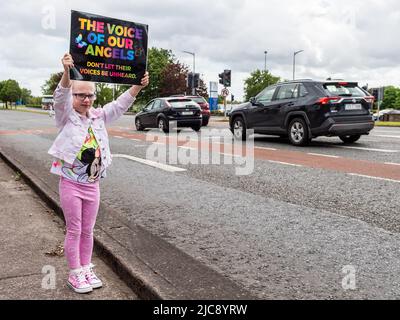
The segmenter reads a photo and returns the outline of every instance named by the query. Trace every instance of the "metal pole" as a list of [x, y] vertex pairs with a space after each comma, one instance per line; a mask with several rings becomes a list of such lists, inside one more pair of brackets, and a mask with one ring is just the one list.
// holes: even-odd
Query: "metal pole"
[[192, 95], [195, 95], [194, 79], [195, 77], [195, 53], [193, 53], [193, 73], [192, 82], [193, 80], [192, 87]]
[[186, 51], [182, 51], [182, 52], [190, 54], [193, 56], [193, 70], [192, 85], [192, 94], [195, 95], [194, 81], [195, 67], [195, 53], [193, 52]]
[[226, 109], [227, 107], [226, 96], [224, 96], [224, 118], [226, 118]]
[[293, 58], [293, 80], [295, 80], [295, 56], [300, 53], [304, 51], [305, 50], [300, 50], [295, 52], [294, 51]]
[[264, 71], [266, 72], [266, 58], [268, 51], [264, 51], [265, 57]]
[[293, 57], [293, 80], [295, 80], [295, 55], [296, 55], [294, 52]]

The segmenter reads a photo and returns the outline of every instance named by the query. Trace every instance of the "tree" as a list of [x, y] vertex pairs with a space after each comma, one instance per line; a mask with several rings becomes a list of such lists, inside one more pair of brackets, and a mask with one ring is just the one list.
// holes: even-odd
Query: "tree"
[[21, 89], [17, 81], [10, 79], [5, 81], [4, 81], [1, 87], [0, 96], [0, 100], [6, 103], [6, 110], [8, 107], [8, 102], [13, 103], [11, 102], [15, 102], [20, 98], [21, 94]]
[[21, 98], [22, 104], [27, 105], [29, 102], [32, 96], [31, 93], [31, 91], [25, 88], [22, 88], [21, 91]]
[[200, 87], [196, 88], [196, 94], [203, 97], [207, 100], [209, 99], [209, 97], [206, 85], [202, 79], [201, 78], [199, 82], [199, 86]]
[[103, 106], [113, 100], [113, 95], [112, 88], [110, 88], [110, 86], [104, 83], [96, 83], [96, 99], [95, 104], [98, 106]]
[[146, 88], [142, 90], [138, 98], [138, 102], [145, 103], [152, 99], [160, 96], [160, 87], [161, 75], [166, 67], [171, 63], [173, 63], [175, 58], [174, 57], [171, 50], [161, 49], [163, 48], [158, 49], [153, 47], [148, 50], [148, 70], [150, 77], [150, 83]]
[[380, 109], [393, 109], [400, 108], [400, 105], [396, 105], [396, 101], [400, 100], [399, 99], [400, 93], [400, 89], [393, 86], [387, 86], [389, 87], [385, 87], [384, 94], [384, 96]]
[[52, 95], [61, 79], [63, 74], [63, 72], [61, 72], [52, 74], [51, 75], [50, 77], [41, 88], [44, 95]]
[[245, 85], [244, 89], [245, 95], [245, 99], [247, 102], [250, 98], [255, 96], [265, 88], [280, 81], [280, 77], [273, 76], [268, 70], [264, 71], [258, 69], [251, 73], [250, 77], [245, 80]]
[[160, 75], [159, 92], [159, 96], [168, 96], [176, 94], [186, 94], [186, 79], [188, 71], [187, 67], [179, 62], [174, 63], [169, 63], [163, 70]]

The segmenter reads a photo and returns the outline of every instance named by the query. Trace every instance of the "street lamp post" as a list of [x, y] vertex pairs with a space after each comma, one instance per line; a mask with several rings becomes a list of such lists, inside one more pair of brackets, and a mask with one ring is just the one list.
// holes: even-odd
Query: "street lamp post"
[[195, 53], [193, 52], [186, 51], [182, 51], [182, 52], [190, 54], [193, 56], [193, 69], [192, 84], [192, 94], [195, 95], [194, 81], [195, 67]]
[[300, 50], [295, 52], [294, 51], [293, 58], [293, 80], [295, 80], [295, 59], [296, 55], [304, 51], [305, 50]]
[[264, 51], [265, 57], [264, 71], [266, 71], [266, 58], [268, 51]]

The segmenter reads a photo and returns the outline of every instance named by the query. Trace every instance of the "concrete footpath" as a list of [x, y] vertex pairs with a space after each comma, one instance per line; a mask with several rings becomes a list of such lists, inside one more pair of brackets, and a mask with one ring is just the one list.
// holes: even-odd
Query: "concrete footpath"
[[93, 262], [96, 266], [96, 270], [103, 281], [104, 287], [87, 294], [76, 294], [66, 284], [68, 270], [63, 251], [64, 231], [64, 223], [31, 189], [23, 180], [0, 159], [0, 238], [1, 248], [0, 263], [1, 267], [0, 274], [0, 299], [130, 299], [138, 299], [135, 293], [94, 253]]

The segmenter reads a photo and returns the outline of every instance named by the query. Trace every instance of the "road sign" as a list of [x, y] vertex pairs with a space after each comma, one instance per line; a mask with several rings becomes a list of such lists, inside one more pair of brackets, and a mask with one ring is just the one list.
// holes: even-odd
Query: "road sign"
[[227, 97], [229, 94], [229, 90], [227, 88], [223, 88], [221, 91], [221, 95], [225, 97]]

